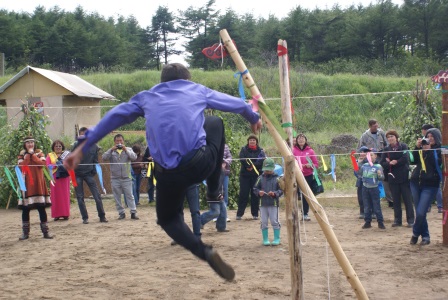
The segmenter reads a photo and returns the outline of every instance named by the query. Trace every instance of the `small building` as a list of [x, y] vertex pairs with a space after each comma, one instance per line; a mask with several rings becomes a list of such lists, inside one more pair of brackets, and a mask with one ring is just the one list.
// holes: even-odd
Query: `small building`
[[97, 124], [101, 117], [101, 113], [100, 100], [105, 99], [113, 100], [116, 98], [75, 75], [27, 66], [12, 78], [0, 87], [0, 105], [6, 108], [8, 121], [14, 126], [18, 125], [24, 115], [20, 113], [23, 104], [28, 103], [41, 110], [42, 114], [48, 115], [51, 122], [52, 123], [46, 127], [49, 137], [54, 140], [65, 135], [74, 136], [75, 132], [75, 123], [81, 127], [90, 127]]

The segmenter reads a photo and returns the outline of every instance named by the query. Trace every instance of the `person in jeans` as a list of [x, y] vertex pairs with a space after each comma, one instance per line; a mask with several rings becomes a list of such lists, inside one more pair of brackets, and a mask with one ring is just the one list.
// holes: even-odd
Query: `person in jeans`
[[[367, 162], [359, 161], [359, 173], [362, 178], [362, 194], [364, 210], [364, 217], [365, 223], [361, 228], [366, 229], [371, 228], [372, 212], [376, 214], [379, 229], [386, 229], [381, 209], [379, 188], [378, 187], [380, 181], [384, 179], [384, 175], [382, 167], [377, 161], [376, 149], [363, 149], [367, 154]], [[370, 153], [370, 161], [368, 158]]]
[[[100, 222], [105, 223], [109, 222], [106, 218], [101, 196], [97, 185], [94, 178], [97, 173], [95, 165], [98, 163], [98, 152], [100, 149], [97, 144], [93, 144], [87, 151], [83, 157], [78, 167], [74, 170], [77, 184], [75, 191], [80, 212], [84, 225], [89, 223], [89, 218], [85, 203], [83, 183], [85, 181], [95, 201], [98, 215]], [[87, 130], [86, 126], [79, 129], [78, 136], [83, 137]], [[76, 141], [72, 148], [72, 151], [76, 149], [79, 145]]]
[[[199, 186], [198, 184], [194, 184], [187, 188], [185, 197], [187, 201], [189, 208], [191, 216], [192, 222], [192, 227], [194, 235], [200, 238], [201, 236], [201, 227], [202, 229], [201, 220], [200, 208], [199, 193]], [[172, 246], [177, 245], [176, 241], [172, 240], [171, 244]], [[184, 214], [182, 209], [182, 217], [184, 221]]]
[[182, 218], [183, 204], [186, 190], [193, 184], [207, 180], [207, 199], [216, 199], [219, 195], [219, 180], [224, 152], [225, 136], [223, 120], [217, 116], [204, 116], [205, 109], [214, 109], [241, 114], [251, 125], [252, 132], [257, 133], [262, 126], [259, 114], [252, 111], [251, 106], [241, 99], [218, 92], [191, 81], [191, 74], [186, 67], [177, 62], [163, 66], [161, 77], [161, 83], [132, 97], [128, 102], [121, 103], [107, 113], [94, 129], [88, 131], [83, 147], [78, 151], [73, 151], [63, 163], [70, 169], [77, 165], [85, 150], [111, 131], [123, 125], [131, 123], [140, 117], [146, 117], [146, 139], [155, 164], [155, 176], [157, 180], [156, 199], [157, 222], [170, 237], [200, 259], [207, 262], [212, 269], [221, 277], [230, 281], [235, 277], [235, 270], [226, 263], [212, 246], [204, 244], [199, 237], [195, 236]]
[[425, 138], [421, 143], [421, 149], [416, 148], [416, 155], [414, 155], [414, 161], [417, 165], [411, 176], [411, 189], [416, 210], [416, 218], [413, 227], [413, 233], [410, 242], [413, 245], [417, 243], [420, 236], [422, 237], [421, 245], [426, 245], [430, 244], [430, 235], [426, 216], [429, 208], [440, 187], [441, 175], [440, 166], [442, 162], [441, 151], [441, 131], [435, 128], [427, 130]]
[[110, 161], [111, 184], [117, 210], [119, 214], [119, 220], [125, 219], [125, 210], [122, 205], [121, 196], [123, 194], [126, 203], [130, 210], [131, 215], [131, 219], [138, 220], [136, 205], [133, 194], [133, 188], [130, 168], [130, 163], [135, 160], [136, 160], [137, 156], [130, 147], [126, 147], [124, 143], [124, 137], [120, 134], [114, 135], [114, 146], [109, 149], [101, 156], [104, 161]]
[[224, 171], [221, 171], [221, 175], [219, 180], [220, 184], [219, 190], [221, 191], [219, 195], [216, 199], [207, 199], [209, 206], [210, 210], [201, 214], [201, 225], [204, 225], [215, 218], [216, 218], [216, 228], [218, 232], [226, 232], [230, 231], [226, 229], [227, 217], [227, 212], [226, 205], [224, 199], [223, 193], [224, 193], [223, 189], [223, 185], [225, 174], [224, 176]]
[[137, 145], [133, 145], [132, 149], [137, 156], [137, 158], [131, 163], [132, 169], [131, 168], [132, 173], [133, 187], [133, 194], [136, 206], [140, 205], [140, 189], [142, 178], [142, 168], [144, 167], [143, 158], [140, 145], [136, 144]]

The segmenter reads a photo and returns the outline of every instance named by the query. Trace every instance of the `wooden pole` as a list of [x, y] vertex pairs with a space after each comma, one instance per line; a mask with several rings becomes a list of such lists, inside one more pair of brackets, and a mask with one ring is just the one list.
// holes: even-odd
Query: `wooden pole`
[[284, 189], [285, 197], [286, 217], [288, 236], [288, 246], [290, 258], [291, 286], [291, 299], [298, 300], [304, 299], [302, 266], [302, 260], [300, 242], [300, 219], [298, 209], [298, 203], [297, 186], [295, 178], [295, 159], [293, 155], [286, 157], [285, 164], [284, 177], [285, 185]]
[[289, 140], [289, 145], [292, 149], [293, 143], [293, 130], [292, 125], [291, 104], [290, 93], [289, 70], [287, 48], [287, 42], [283, 40], [279, 39], [278, 42], [278, 52], [279, 68], [280, 88], [281, 92], [282, 116], [282, 122], [286, 125], [284, 128]]
[[[337, 260], [345, 274], [347, 279], [352, 287], [358, 299], [369, 299], [364, 288], [342, 249], [329, 223], [326, 215], [314, 196], [305, 180], [297, 162], [295, 162], [295, 176], [301, 190], [304, 191], [305, 197], [309, 204], [311, 209], [323, 232]], [[253, 80], [245, 65], [226, 30], [224, 29], [220, 31], [220, 35], [229, 53], [238, 69], [242, 74], [243, 81], [250, 90], [252, 97], [264, 103], [264, 100]], [[292, 155], [291, 151], [275, 128], [271, 120], [265, 114], [262, 109], [260, 113], [282, 156], [285, 158]]]
[[12, 190], [10, 193], [6, 207], [7, 210], [9, 207], [12, 194]]
[[[442, 180], [444, 181], [442, 186], [443, 186], [442, 194], [443, 204], [443, 245], [448, 247], [448, 182], [445, 181], [448, 177], [448, 148], [442, 148], [443, 173]], [[448, 83], [443, 81], [442, 86], [442, 141], [442, 146], [447, 147], [448, 143], [448, 93], [445, 91], [448, 91]]]

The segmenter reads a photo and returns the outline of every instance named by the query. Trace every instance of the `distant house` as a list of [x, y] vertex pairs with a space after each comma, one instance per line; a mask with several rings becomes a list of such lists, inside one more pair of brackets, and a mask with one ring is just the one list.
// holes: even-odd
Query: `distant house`
[[97, 124], [101, 117], [100, 99], [114, 99], [116, 98], [75, 75], [27, 66], [12, 78], [0, 87], [0, 105], [6, 107], [8, 120], [16, 127], [24, 115], [20, 113], [22, 104], [28, 102], [50, 117], [51, 123], [46, 129], [51, 139], [57, 139], [64, 135], [74, 136], [76, 123], [81, 127], [90, 127]]

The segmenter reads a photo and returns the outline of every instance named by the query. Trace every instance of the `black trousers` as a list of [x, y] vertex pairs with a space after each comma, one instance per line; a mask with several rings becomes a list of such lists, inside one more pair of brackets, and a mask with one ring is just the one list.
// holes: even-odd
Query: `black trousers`
[[253, 217], [258, 217], [259, 213], [259, 196], [254, 193], [253, 190], [254, 185], [256, 184], [257, 176], [240, 176], [239, 178], [240, 188], [238, 204], [237, 216], [240, 217], [244, 215], [247, 204], [248, 204], [249, 196], [250, 194], [251, 204], [251, 213]]
[[414, 210], [412, 196], [410, 188], [410, 182], [402, 183], [390, 183], [389, 181], [389, 185], [392, 195], [393, 199], [394, 217], [394, 222], [400, 224], [402, 223], [402, 208], [401, 204], [403, 199], [404, 205], [405, 203], [406, 215], [407, 223], [412, 225], [415, 219], [414, 214]]
[[[46, 210], [44, 206], [37, 206], [36, 208], [38, 211], [41, 223], [47, 222], [47, 215]], [[23, 206], [22, 209], [22, 222], [29, 222], [30, 220], [30, 208], [26, 207], [28, 206]]]
[[168, 170], [163, 169], [157, 163], [155, 166], [155, 175], [157, 182], [156, 195], [157, 199], [156, 204], [157, 219], [159, 224], [170, 237], [180, 245], [191, 251], [195, 255], [205, 261], [205, 246], [198, 236], [194, 235], [183, 219], [183, 204], [187, 189], [192, 185], [207, 180], [207, 197], [214, 198], [219, 195], [219, 181], [224, 150], [225, 139], [223, 122], [219, 117], [211, 116], [205, 119], [204, 127], [206, 134], [206, 146], [198, 150], [191, 160], [183, 164], [179, 165], [176, 169]]

